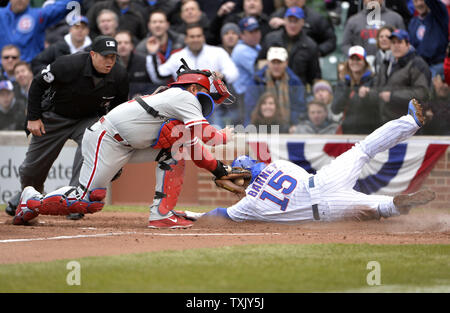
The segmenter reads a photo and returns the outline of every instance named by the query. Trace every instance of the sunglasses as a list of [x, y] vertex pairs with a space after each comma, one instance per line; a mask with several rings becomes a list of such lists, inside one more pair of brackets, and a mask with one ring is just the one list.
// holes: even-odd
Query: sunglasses
[[20, 58], [18, 56], [14, 56], [8, 55], [10, 56], [2, 56], [3, 59], [13, 59], [14, 60]]

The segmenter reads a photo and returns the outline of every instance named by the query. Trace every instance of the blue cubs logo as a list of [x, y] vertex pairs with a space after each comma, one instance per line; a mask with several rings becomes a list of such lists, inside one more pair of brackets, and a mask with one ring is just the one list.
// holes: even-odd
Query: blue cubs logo
[[35, 20], [31, 15], [25, 14], [27, 15], [23, 15], [18, 22], [17, 27], [18, 31], [22, 33], [27, 33], [31, 32], [34, 28], [35, 24]]

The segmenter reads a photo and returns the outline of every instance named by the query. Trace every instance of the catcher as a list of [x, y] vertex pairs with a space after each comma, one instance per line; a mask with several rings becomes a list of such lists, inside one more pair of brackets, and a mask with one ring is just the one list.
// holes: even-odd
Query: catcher
[[[188, 153], [196, 165], [209, 171], [217, 178], [227, 176], [227, 168], [219, 161], [215, 160], [201, 142], [213, 146], [228, 143], [233, 137], [233, 129], [229, 128], [218, 130], [208, 123], [207, 119], [213, 112], [215, 105], [228, 101], [232, 98], [224, 83], [208, 70], [191, 70], [182, 58], [182, 64], [178, 72], [177, 80], [166, 87], [159, 88], [154, 94], [133, 99], [116, 107], [85, 131], [82, 143], [82, 149], [84, 160], [81, 171], [78, 186], [66, 186], [44, 196], [32, 187], [26, 187], [22, 192], [19, 207], [13, 220], [14, 225], [23, 225], [39, 215], [59, 215], [95, 213], [103, 208], [107, 185], [126, 163], [158, 162], [156, 169], [156, 189], [153, 203], [150, 208], [148, 228], [186, 228], [192, 226], [196, 214], [189, 212], [173, 212], [183, 181], [184, 162], [182, 155]], [[210, 92], [212, 83], [216, 92]]]
[[[215, 181], [219, 185], [243, 197], [239, 202], [228, 208], [218, 208], [207, 213], [206, 216], [221, 216], [236, 221], [254, 220], [272, 222], [329, 221], [344, 219], [356, 219], [361, 220], [387, 218], [408, 213], [412, 207], [425, 204], [431, 201], [436, 197], [434, 192], [426, 190], [407, 195], [386, 196], [382, 195], [368, 195], [358, 192], [353, 189], [364, 165], [379, 152], [389, 149], [413, 135], [424, 123], [424, 117], [421, 105], [414, 99], [409, 102], [409, 110], [408, 114], [385, 124], [376, 130], [352, 148], [338, 157], [331, 163], [321, 169], [314, 175], [310, 174], [300, 167], [288, 161], [281, 160], [268, 164], [260, 163], [246, 156], [239, 157], [232, 163], [232, 167], [239, 167], [251, 171], [251, 178], [241, 187], [232, 176], [233, 182], [224, 184], [223, 180], [227, 177]], [[246, 187], [245, 194], [241, 190]]]

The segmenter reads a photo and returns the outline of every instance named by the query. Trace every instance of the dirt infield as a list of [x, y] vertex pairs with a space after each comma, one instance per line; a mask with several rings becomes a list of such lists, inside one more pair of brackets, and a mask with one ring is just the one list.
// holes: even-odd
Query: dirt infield
[[15, 226], [11, 224], [12, 218], [1, 212], [0, 217], [0, 264], [45, 261], [60, 259], [73, 259], [90, 256], [100, 256], [166, 250], [173, 250], [251, 244], [283, 244], [333, 243], [407, 244], [450, 244], [450, 215], [448, 211], [426, 211], [420, 209], [409, 215], [396, 218], [362, 222], [350, 221], [330, 223], [315, 222], [291, 225], [260, 223], [234, 223], [221, 220], [198, 220], [190, 230], [154, 230], [146, 228], [147, 213], [118, 213], [104, 212], [86, 216], [83, 220], [71, 221], [63, 217], [41, 216], [30, 226]]

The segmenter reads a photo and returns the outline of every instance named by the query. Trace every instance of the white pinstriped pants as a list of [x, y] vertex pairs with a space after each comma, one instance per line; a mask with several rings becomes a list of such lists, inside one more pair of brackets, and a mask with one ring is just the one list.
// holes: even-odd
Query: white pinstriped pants
[[319, 211], [321, 215], [321, 219], [328, 220], [333, 220], [350, 217], [356, 217], [360, 216], [363, 219], [368, 216], [370, 218], [379, 217], [378, 210], [378, 206], [393, 206], [393, 197], [380, 195], [367, 195], [353, 189], [364, 165], [374, 156], [378, 153], [389, 149], [412, 136], [420, 128], [416, 123], [413, 117], [408, 114], [398, 119], [390, 121], [374, 131], [363, 140], [328, 164], [318, 171], [314, 178], [316, 186], [320, 195]]

